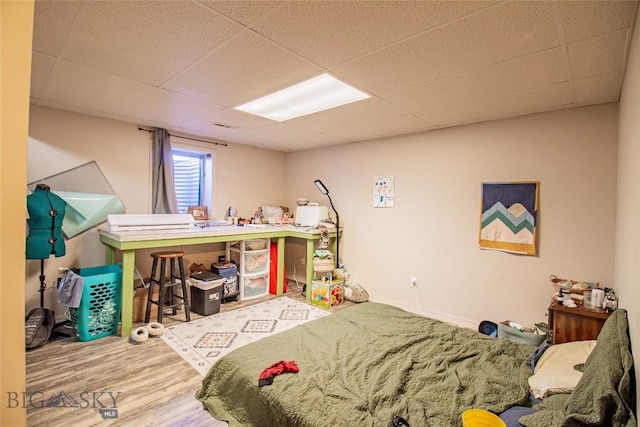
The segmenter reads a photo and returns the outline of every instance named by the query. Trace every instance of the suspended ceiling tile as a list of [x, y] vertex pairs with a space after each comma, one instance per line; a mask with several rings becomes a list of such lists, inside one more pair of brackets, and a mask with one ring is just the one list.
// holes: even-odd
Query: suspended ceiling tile
[[[38, 104], [112, 119], [130, 103], [139, 102], [142, 107], [136, 118], [120, 115], [116, 119], [169, 128], [178, 128], [195, 135], [209, 135], [244, 144], [240, 133], [259, 126], [267, 133], [270, 121], [228, 108], [209, 114], [204, 104], [231, 107], [326, 71], [370, 93], [373, 99], [285, 122], [310, 132], [312, 136], [296, 133], [285, 150], [289, 151], [294, 143], [303, 148], [307, 137], [314, 139], [314, 144], [330, 144], [388, 135], [392, 121], [408, 122], [394, 130], [398, 135], [433, 126], [429, 120], [414, 127], [409, 112], [434, 112], [430, 117], [450, 116], [447, 124], [498, 118], [497, 114], [530, 114], [538, 105], [549, 110], [618, 99], [629, 41], [618, 32], [633, 26], [638, 2], [514, 2], [464, 3], [456, 1], [428, 2], [212, 2], [136, 1], [102, 2], [89, 1], [53, 2], [36, 0], [31, 100]], [[559, 82], [570, 81], [572, 98], [564, 105], [551, 94], [546, 105], [522, 90]], [[120, 78], [124, 73], [140, 79], [170, 74], [170, 84], [137, 85], [135, 81]], [[87, 66], [75, 68], [60, 59], [67, 53]], [[183, 93], [157, 98], [159, 92], [155, 85]], [[330, 130], [345, 136], [323, 141], [322, 133]], [[251, 135], [252, 140], [274, 140], [265, 134]], [[335, 67], [318, 65], [322, 62], [343, 62]], [[151, 100], [141, 101], [140, 93], [147, 93]], [[178, 103], [169, 110], [169, 101]], [[515, 99], [503, 95], [512, 92]], [[272, 35], [275, 41], [261, 34]]]
[[304, 80], [321, 71], [318, 67], [248, 30], [236, 37], [192, 67], [170, 80], [164, 87], [177, 92], [221, 105], [233, 107], [249, 101], [291, 84]]
[[565, 65], [563, 49], [559, 48], [549, 50], [522, 57], [447, 77], [416, 86], [390, 93], [381, 97], [400, 108], [410, 112], [415, 112], [435, 107], [462, 103], [524, 90], [568, 80], [569, 71]]
[[104, 111], [92, 110], [91, 108], [84, 105], [80, 106], [77, 106], [66, 103], [58, 103], [58, 102], [39, 99], [36, 104], [37, 105], [47, 107], [54, 109], [68, 111], [90, 116], [100, 117], [104, 118], [113, 119], [115, 115]]
[[230, 108], [208, 115], [184, 124], [185, 127], [202, 132], [208, 135], [214, 135], [219, 137], [232, 135], [240, 131], [257, 127], [265, 126], [273, 123], [273, 121], [254, 115]]
[[59, 55], [62, 48], [68, 32], [72, 25], [75, 16], [81, 4], [79, 1], [36, 1], [34, 11], [33, 46], [33, 50], [55, 56]]
[[624, 69], [628, 38], [628, 30], [625, 29], [577, 42], [567, 46], [568, 53], [573, 77], [577, 79]]
[[52, 70], [47, 84], [41, 94], [41, 99], [65, 104], [69, 106], [85, 108], [89, 110], [112, 115], [117, 113], [127, 104], [138, 100], [143, 97], [153, 95], [154, 87], [62, 60], [58, 60]]
[[350, 62], [335, 67], [331, 70], [348, 80], [358, 82], [358, 86], [374, 93], [385, 93], [483, 66], [555, 47], [559, 45], [551, 3], [539, 2], [505, 2], [431, 31]]
[[290, 126], [284, 123], [274, 123], [259, 128], [247, 129], [235, 135], [242, 139], [245, 143], [254, 144], [259, 146], [292, 147], [306, 147], [318, 145], [327, 145], [349, 142], [341, 138], [327, 135]]
[[250, 1], [246, 0], [238, 1], [223, 0], [219, 1], [200, 0], [201, 3], [244, 25], [248, 25], [281, 3], [280, 1]]
[[344, 144], [350, 142], [340, 138], [319, 134], [315, 134], [311, 137], [298, 138], [287, 140], [281, 140], [263, 148], [276, 149], [286, 152], [290, 152], [330, 146]]
[[615, 71], [614, 73], [602, 74], [582, 79], [574, 80], [573, 85], [575, 93], [575, 102], [580, 106], [592, 105], [602, 103], [617, 102], [620, 97], [621, 89], [624, 77], [624, 72], [620, 71]]
[[32, 68], [31, 79], [30, 96], [33, 98], [38, 98], [45, 86], [50, 73], [54, 66], [56, 61], [55, 57], [46, 54], [35, 52], [32, 53]]
[[173, 92], [162, 89], [155, 89], [152, 93], [142, 98], [135, 100], [127, 105], [118, 112], [118, 116], [123, 116], [140, 119], [142, 123], [152, 120], [156, 122], [167, 123], [172, 126], [177, 126], [193, 120], [193, 117], [201, 117], [219, 111], [225, 107], [181, 95]]
[[555, 3], [558, 8], [566, 43], [570, 43], [592, 37], [598, 35], [629, 27], [631, 20], [638, 3], [637, 1], [560, 1]]
[[564, 82], [542, 88], [537, 88], [507, 95], [467, 103], [434, 108], [417, 113], [418, 117], [431, 121], [440, 127], [449, 127], [463, 124], [472, 123], [534, 113], [547, 110], [548, 111], [575, 106], [572, 102], [570, 88], [568, 83]]
[[177, 130], [183, 131], [190, 134], [194, 134], [227, 141], [233, 141], [233, 135], [238, 132], [238, 129], [234, 129], [222, 128], [211, 125], [205, 125], [199, 126], [197, 120], [189, 124], [175, 127], [176, 131]]
[[359, 124], [367, 124], [374, 123], [382, 119], [399, 116], [406, 113], [377, 98], [372, 97], [349, 104], [344, 105], [287, 121], [286, 123], [296, 127], [311, 129], [317, 131], [326, 131], [332, 129]]
[[114, 115], [110, 118], [120, 121], [134, 124], [138, 126], [142, 126], [152, 128], [156, 127], [159, 128], [163, 128], [169, 130], [173, 129], [166, 122], [156, 121], [151, 119], [145, 120], [147, 121], [142, 121], [138, 118], [132, 118], [124, 116], [118, 115]]
[[335, 138], [331, 138], [326, 140], [315, 140], [311, 139], [307, 140], [296, 139], [295, 141], [281, 142], [272, 146], [264, 148], [277, 149], [284, 152], [289, 152], [305, 150], [336, 145], [344, 144], [348, 142], [341, 139]]
[[159, 85], [237, 33], [242, 27], [207, 7], [196, 2], [172, 1], [127, 1], [123, 2], [100, 1], [96, 2], [83, 2], [70, 32], [61, 56], [70, 61], [142, 82]]
[[568, 82], [561, 82], [561, 83], [510, 94], [502, 97], [489, 99], [484, 104], [494, 116], [499, 116], [510, 117], [522, 114], [528, 114], [546, 109], [552, 110], [556, 107], [564, 106], [572, 104], [572, 100], [570, 86]]
[[331, 129], [325, 132], [326, 134], [340, 137], [353, 142], [384, 137], [414, 133], [424, 131], [431, 130], [437, 128], [431, 122], [408, 114], [399, 116], [386, 118], [379, 120], [374, 120], [368, 123], [358, 123], [354, 125]]
[[267, 18], [251, 26], [253, 29], [280, 44], [324, 67], [329, 67], [388, 45], [473, 12], [492, 4], [491, 2], [452, 2], [434, 1], [424, 2], [386, 1], [364, 2], [286, 2]]

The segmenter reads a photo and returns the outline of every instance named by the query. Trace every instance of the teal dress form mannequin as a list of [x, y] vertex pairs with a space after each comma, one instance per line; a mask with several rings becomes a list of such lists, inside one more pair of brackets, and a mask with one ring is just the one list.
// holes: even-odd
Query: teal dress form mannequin
[[38, 184], [33, 193], [27, 196], [27, 208], [29, 215], [27, 222], [29, 227], [29, 233], [26, 240], [26, 259], [46, 259], [53, 255], [60, 257], [65, 255], [65, 244], [62, 232], [62, 224], [67, 203], [62, 198], [51, 192], [49, 187], [44, 184]]

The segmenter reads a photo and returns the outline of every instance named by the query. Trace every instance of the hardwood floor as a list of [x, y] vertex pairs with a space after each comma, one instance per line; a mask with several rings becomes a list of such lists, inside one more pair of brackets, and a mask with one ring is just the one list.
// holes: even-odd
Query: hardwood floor
[[[149, 339], [141, 344], [132, 344], [128, 338], [115, 335], [81, 343], [74, 337], [56, 337], [40, 348], [27, 352], [26, 359], [26, 376], [27, 390], [23, 395], [10, 396], [10, 404], [26, 406], [28, 426], [58, 427], [113, 426], [173, 426], [224, 427], [226, 423], [214, 419], [194, 397], [202, 378], [192, 367], [160, 339]], [[221, 305], [221, 313], [277, 297], [270, 295], [264, 298], [243, 302], [230, 302]], [[289, 283], [289, 290], [285, 295], [296, 300], [305, 301], [295, 283]], [[184, 311], [175, 316], [165, 315], [165, 326], [184, 321]], [[336, 311], [353, 304], [346, 301], [330, 311]], [[191, 321], [200, 318], [196, 313], [191, 313]]]

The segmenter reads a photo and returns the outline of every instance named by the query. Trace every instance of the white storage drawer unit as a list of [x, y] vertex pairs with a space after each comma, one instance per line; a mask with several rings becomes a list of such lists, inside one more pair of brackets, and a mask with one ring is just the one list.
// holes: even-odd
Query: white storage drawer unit
[[246, 240], [227, 244], [227, 255], [229, 260], [237, 265], [240, 285], [240, 300], [256, 298], [266, 295], [269, 291], [270, 253], [270, 239], [258, 239]]
[[269, 291], [269, 273], [256, 276], [246, 276], [242, 278], [241, 288], [241, 300], [256, 298], [266, 295]]

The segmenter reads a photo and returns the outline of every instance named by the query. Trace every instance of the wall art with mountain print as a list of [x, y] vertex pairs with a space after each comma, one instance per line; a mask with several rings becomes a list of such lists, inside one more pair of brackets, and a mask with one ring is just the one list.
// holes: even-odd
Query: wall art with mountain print
[[536, 232], [538, 208], [539, 182], [515, 182], [513, 183], [482, 183], [481, 219], [479, 241], [481, 249], [496, 250], [520, 254], [536, 255]]

